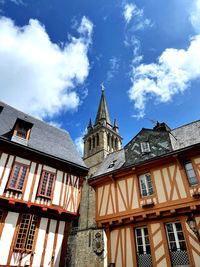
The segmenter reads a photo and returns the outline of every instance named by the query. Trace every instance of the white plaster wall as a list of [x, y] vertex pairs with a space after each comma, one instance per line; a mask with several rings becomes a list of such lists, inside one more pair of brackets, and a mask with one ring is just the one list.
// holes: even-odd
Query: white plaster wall
[[57, 242], [56, 246], [55, 255], [54, 267], [59, 267], [60, 258], [61, 254], [61, 250], [62, 244], [64, 233], [65, 223], [64, 221], [60, 221], [58, 232], [57, 238]]
[[59, 171], [58, 170], [56, 179], [55, 183], [55, 187], [53, 195], [53, 204], [58, 205], [59, 205], [60, 196], [62, 184], [63, 172]]
[[48, 219], [44, 218], [41, 218], [39, 229], [37, 240], [36, 244], [34, 257], [33, 262], [33, 266], [40, 266], [41, 259], [43, 251], [44, 243], [44, 242], [46, 231]]
[[0, 161], [0, 178], [1, 178], [5, 165], [8, 155], [9, 154], [2, 153]]
[[34, 202], [36, 195], [37, 191], [40, 178], [40, 177], [42, 166], [43, 165], [39, 164], [37, 173], [35, 183], [33, 192], [31, 202]]
[[30, 170], [27, 181], [27, 184], [25, 190], [24, 199], [22, 200], [28, 201], [30, 193], [31, 187], [33, 180], [35, 170], [36, 166], [36, 163], [32, 162]]
[[57, 221], [55, 220], [51, 220], [50, 225], [49, 232], [48, 236], [46, 249], [44, 261], [44, 266], [47, 267], [45, 266], [50, 266], [52, 258], [53, 247], [55, 234], [56, 224]]
[[5, 188], [6, 186], [6, 184], [8, 180], [10, 172], [11, 167], [13, 162], [14, 156], [10, 156], [8, 162], [8, 164], [7, 164], [3, 179], [2, 180], [1, 186], [0, 189], [0, 194], [2, 197]]
[[26, 160], [26, 159], [20, 157], [16, 157], [15, 161], [19, 163], [20, 163], [30, 166], [30, 160]]
[[56, 173], [56, 169], [45, 165], [43, 166], [43, 170], [50, 171], [48, 172]]
[[10, 249], [17, 222], [19, 214], [14, 212], [8, 212], [8, 214], [6, 218], [4, 227], [1, 238], [0, 243], [0, 264], [2, 265], [6, 265], [9, 254]]

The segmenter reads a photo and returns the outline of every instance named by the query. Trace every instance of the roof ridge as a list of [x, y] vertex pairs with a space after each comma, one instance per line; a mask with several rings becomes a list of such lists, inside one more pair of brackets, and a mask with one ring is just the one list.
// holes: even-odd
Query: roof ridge
[[197, 122], [200, 122], [200, 120], [196, 120], [196, 121], [191, 122], [181, 126], [175, 128], [170, 131], [173, 131], [177, 129], [182, 128], [189, 125], [193, 124]]

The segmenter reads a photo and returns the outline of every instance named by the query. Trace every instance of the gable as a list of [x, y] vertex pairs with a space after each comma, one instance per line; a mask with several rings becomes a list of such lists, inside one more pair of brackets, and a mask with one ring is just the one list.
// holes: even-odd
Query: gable
[[141, 162], [149, 159], [155, 157], [165, 154], [172, 151], [171, 140], [170, 142], [169, 132], [165, 131], [158, 131], [147, 129], [143, 129], [124, 147], [125, 153], [125, 161], [126, 159], [124, 166], [127, 166]]

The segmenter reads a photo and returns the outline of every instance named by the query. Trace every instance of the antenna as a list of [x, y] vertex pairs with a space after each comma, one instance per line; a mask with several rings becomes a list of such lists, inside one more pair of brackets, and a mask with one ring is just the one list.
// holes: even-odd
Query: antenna
[[144, 119], [148, 120], [155, 125], [156, 123], [154, 120], [147, 118]]

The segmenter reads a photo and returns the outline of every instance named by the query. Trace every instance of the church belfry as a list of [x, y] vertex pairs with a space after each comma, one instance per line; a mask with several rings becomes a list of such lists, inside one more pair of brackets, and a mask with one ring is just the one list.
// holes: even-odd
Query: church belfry
[[121, 149], [122, 142], [122, 138], [118, 131], [119, 129], [116, 122], [116, 118], [114, 121], [114, 125], [112, 125], [110, 119], [106, 102], [103, 87], [100, 101], [95, 121], [94, 125], [92, 127], [92, 122], [90, 118], [87, 129], [87, 133], [84, 137], [84, 161], [88, 168], [90, 168], [90, 176], [97, 170], [104, 158], [106, 158], [109, 153], [116, 151]]

